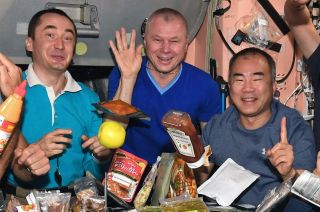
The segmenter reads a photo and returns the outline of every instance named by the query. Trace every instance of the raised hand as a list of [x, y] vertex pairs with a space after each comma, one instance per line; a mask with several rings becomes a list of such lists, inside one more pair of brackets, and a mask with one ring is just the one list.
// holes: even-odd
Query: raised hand
[[116, 37], [116, 47], [112, 40], [109, 41], [109, 44], [115, 57], [118, 66], [121, 72], [122, 77], [131, 79], [132, 77], [136, 77], [140, 69], [142, 60], [142, 44], [141, 44], [136, 48], [135, 42], [136, 36], [136, 32], [134, 29], [131, 31], [130, 44], [128, 45], [127, 41], [126, 30], [122, 27], [119, 33], [118, 29], [115, 33]]
[[72, 131], [67, 129], [57, 129], [49, 133], [44, 136], [37, 142], [45, 153], [48, 158], [53, 157], [51, 156], [57, 155], [63, 152], [64, 149], [66, 148], [67, 144], [71, 143], [71, 138]]
[[286, 118], [284, 116], [281, 121], [281, 123], [280, 142], [273, 147], [273, 148], [268, 150], [266, 154], [271, 163], [277, 170], [281, 175], [284, 180], [295, 176], [296, 172], [293, 167], [294, 155], [292, 146], [288, 143], [287, 136], [286, 122]]
[[31, 144], [24, 149], [18, 148], [15, 150], [14, 155], [14, 159], [18, 165], [19, 165], [24, 168], [26, 168], [33, 174], [37, 176], [43, 175], [47, 173], [50, 169], [49, 159], [48, 158], [43, 150], [41, 149], [39, 144], [35, 143], [36, 144]]
[[98, 159], [102, 161], [106, 160], [110, 157], [112, 152], [111, 150], [104, 147], [100, 144], [97, 136], [96, 136], [89, 138], [85, 135], [81, 135], [83, 136], [81, 137], [83, 141], [82, 148], [89, 148], [94, 156]]
[[1, 93], [6, 97], [13, 93], [14, 89], [20, 84], [22, 80], [21, 77], [21, 69], [9, 60], [6, 56], [1, 53], [0, 54], [0, 85]]
[[320, 150], [317, 155], [316, 169], [312, 172], [316, 175], [319, 176], [320, 176]]

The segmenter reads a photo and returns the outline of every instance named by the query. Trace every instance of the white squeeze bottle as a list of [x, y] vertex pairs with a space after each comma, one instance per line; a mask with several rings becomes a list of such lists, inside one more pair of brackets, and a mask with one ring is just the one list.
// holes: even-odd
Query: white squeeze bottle
[[10, 138], [13, 131], [19, 121], [23, 105], [23, 99], [26, 93], [25, 86], [26, 88], [26, 80], [24, 80], [14, 91], [14, 93], [9, 96], [0, 106], [0, 156], [1, 156], [5, 147], [7, 143]]

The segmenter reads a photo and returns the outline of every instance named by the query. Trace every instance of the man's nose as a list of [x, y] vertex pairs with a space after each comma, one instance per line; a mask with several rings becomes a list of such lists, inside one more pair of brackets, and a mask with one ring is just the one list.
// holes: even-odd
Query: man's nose
[[162, 47], [162, 51], [165, 52], [169, 52], [170, 50], [170, 43], [165, 41], [164, 43], [163, 41]]
[[64, 45], [63, 38], [57, 38], [55, 42], [55, 48], [59, 49], [63, 49], [64, 47]]
[[250, 80], [246, 80], [244, 81], [243, 90], [246, 91], [250, 91], [254, 90], [253, 82]]

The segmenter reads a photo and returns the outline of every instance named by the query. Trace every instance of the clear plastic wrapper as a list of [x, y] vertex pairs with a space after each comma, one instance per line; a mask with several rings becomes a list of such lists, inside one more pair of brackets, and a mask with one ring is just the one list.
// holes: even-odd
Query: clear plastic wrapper
[[5, 211], [7, 212], [11, 212], [15, 210], [17, 209], [14, 209], [18, 206], [22, 205], [21, 204], [17, 199], [17, 198], [12, 195], [11, 194], [10, 199], [5, 207], [6, 207]]
[[98, 194], [98, 192], [95, 180], [93, 177], [85, 176], [87, 177], [78, 178], [80, 179], [75, 180], [74, 186], [74, 190], [77, 197], [80, 201], [85, 197], [97, 196]]
[[193, 172], [193, 170], [186, 165], [186, 162], [179, 158], [176, 158], [173, 165], [171, 172], [171, 177], [169, 191], [167, 195], [168, 199], [169, 198], [182, 195], [182, 194], [187, 193], [193, 198], [197, 197], [197, 187], [195, 179]]
[[209, 212], [209, 210], [202, 198], [192, 198], [187, 194], [186, 193], [182, 195], [177, 197], [172, 198], [164, 199], [160, 201], [161, 205], [160, 206], [162, 212], [171, 212], [190, 211], [205, 212]]
[[95, 196], [87, 197], [87, 196], [82, 199], [82, 207], [81, 211], [90, 212], [104, 212], [106, 207], [105, 206], [105, 198], [102, 196]]
[[262, 48], [267, 48], [267, 49], [271, 47], [286, 34], [289, 30], [288, 28], [278, 14], [272, 13], [272, 15], [276, 17], [271, 17], [268, 12], [275, 11], [270, 3], [267, 12], [266, 5], [269, 5], [268, 1], [255, 1], [254, 6], [251, 8], [251, 12], [244, 16], [237, 22], [236, 26], [241, 32], [245, 33], [244, 41], [257, 47]]
[[162, 153], [161, 156], [161, 160], [159, 164], [157, 176], [151, 200], [151, 205], [156, 206], [160, 205], [159, 204], [159, 199], [161, 199], [165, 198], [169, 190], [171, 173], [171, 169], [173, 165], [175, 157], [176, 157], [174, 153]]
[[3, 194], [1, 188], [0, 191], [0, 211], [4, 211], [6, 207], [6, 206]]
[[272, 210], [274, 208], [289, 195], [291, 190], [292, 184], [292, 179], [290, 179], [288, 180], [283, 182], [273, 189], [268, 192], [261, 203], [258, 206], [256, 212], [268, 212]]
[[68, 212], [69, 210], [69, 206], [71, 195], [70, 193], [61, 193], [57, 191], [58, 192], [37, 192], [35, 195], [37, 203], [38, 208], [40, 212]]
[[151, 192], [151, 190], [154, 184], [155, 179], [157, 175], [157, 173], [158, 165], [161, 159], [161, 157], [158, 157], [156, 162], [153, 165], [150, 171], [146, 177], [144, 181], [143, 185], [139, 192], [137, 194], [135, 198], [134, 203], [135, 208], [140, 208], [144, 206]]

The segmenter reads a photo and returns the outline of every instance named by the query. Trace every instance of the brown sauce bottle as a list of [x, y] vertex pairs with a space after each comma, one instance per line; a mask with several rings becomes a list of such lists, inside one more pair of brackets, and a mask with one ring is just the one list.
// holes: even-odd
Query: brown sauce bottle
[[172, 139], [175, 148], [179, 157], [188, 163], [193, 163], [198, 162], [203, 155], [205, 151], [204, 147], [200, 139], [188, 113], [174, 110], [171, 110], [166, 113], [162, 119], [162, 124], [166, 129]]

